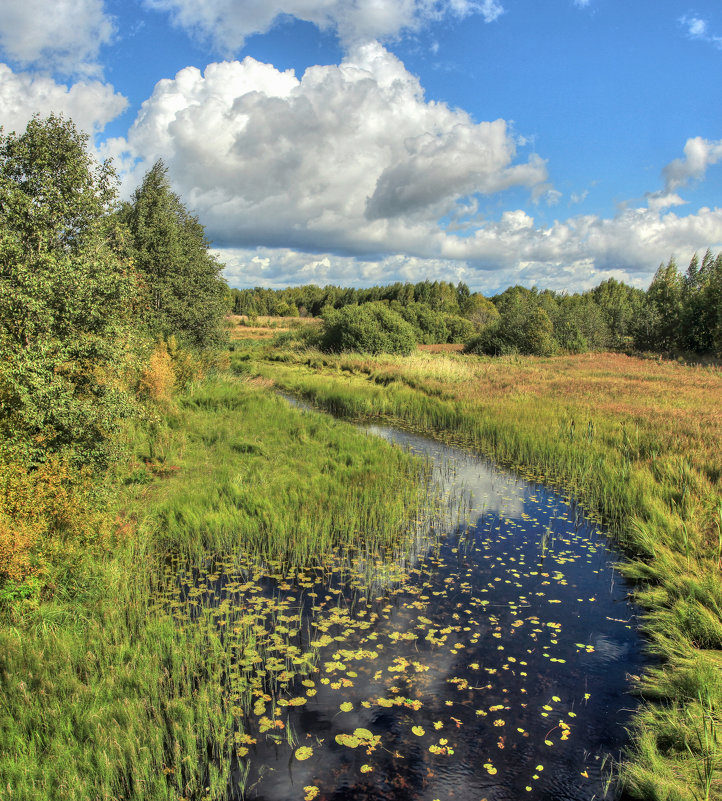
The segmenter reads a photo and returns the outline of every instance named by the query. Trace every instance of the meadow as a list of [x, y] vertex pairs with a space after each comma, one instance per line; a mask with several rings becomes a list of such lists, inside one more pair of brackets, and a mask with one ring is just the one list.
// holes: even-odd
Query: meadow
[[[519, 598], [511, 598], [507, 623], [486, 602], [487, 585], [473, 586], [475, 561], [495, 546], [495, 520], [471, 550], [430, 551], [429, 562], [410, 562], [421, 527], [432, 524], [439, 500], [426, 497], [427, 463], [328, 414], [307, 413], [278, 396], [278, 389], [352, 422], [385, 421], [489, 457], [525, 477], [580, 501], [590, 516], [612, 533], [626, 557], [619, 568], [633, 581], [652, 666], [633, 680], [643, 703], [631, 718], [629, 748], [605, 779], [635, 798], [687, 801], [722, 798], [719, 732], [722, 695], [722, 514], [720, 457], [722, 374], [719, 369], [611, 354], [548, 357], [470, 357], [450, 348], [416, 351], [410, 356], [331, 355], [293, 346], [294, 329], [270, 320], [235, 327], [229, 370], [217, 372], [166, 399], [152, 425], [130, 422], [124, 430], [124, 449], [133, 456], [110, 475], [104, 517], [84, 520], [98, 534], [68, 537], [45, 580], [54, 590], [31, 598], [3, 598], [0, 637], [2, 712], [0, 719], [0, 799], [222, 799], [251, 787], [268, 756], [286, 748], [295, 765], [312, 765], [324, 753], [300, 725], [309, 699], [326, 696], [338, 706], [336, 749], [349, 749], [364, 776], [373, 771], [372, 757], [398, 765], [393, 750], [384, 750], [372, 725], [337, 728], [371, 703], [397, 715], [412, 737], [440, 760], [453, 756], [449, 736], [467, 719], [444, 708], [419, 710], [427, 680], [449, 647], [462, 652], [493, 633], [515, 635]], [[452, 617], [444, 629], [420, 605], [418, 580], [438, 595], [438, 610], [446, 609], [441, 567], [445, 561], [455, 582], [469, 582], [469, 626]], [[547, 655], [589, 657], [590, 645], [558, 642], [555, 628], [532, 617], [528, 636], [543, 637]], [[363, 686], [376, 630], [388, 647], [381, 663], [389, 677], [371, 696]], [[393, 617], [407, 595], [423, 656], [412, 661], [402, 649], [407, 625]], [[510, 706], [498, 703], [470, 714], [502, 728]], [[453, 677], [452, 691], [471, 695], [473, 669]], [[565, 709], [566, 698], [549, 695], [539, 708]], [[316, 798], [319, 789], [312, 783], [294, 788], [300, 798]], [[526, 580], [509, 550], [510, 582]], [[502, 762], [484, 762], [482, 776], [493, 779]], [[570, 723], [548, 741], [564, 748]], [[564, 592], [563, 564], [549, 579]], [[532, 729], [520, 719], [514, 725], [521, 741]], [[489, 669], [507, 676], [509, 660]]]

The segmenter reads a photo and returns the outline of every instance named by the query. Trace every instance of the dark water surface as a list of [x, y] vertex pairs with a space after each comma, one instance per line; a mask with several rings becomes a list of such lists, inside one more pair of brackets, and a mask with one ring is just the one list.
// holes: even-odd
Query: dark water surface
[[[628, 587], [612, 566], [618, 556], [598, 528], [574, 503], [548, 488], [527, 481], [461, 449], [390, 428], [371, 427], [367, 430], [429, 459], [443, 508], [433, 521], [419, 521], [413, 551], [394, 562], [367, 563], [358, 558], [317, 571], [272, 576], [273, 565], [240, 587], [256, 586], [244, 602], [258, 608], [273, 597], [278, 630], [295, 636], [299, 655], [312, 643], [322, 651], [315, 670], [307, 666], [288, 682], [285, 700], [259, 694], [253, 714], [242, 722], [247, 739], [235, 768], [230, 796], [268, 801], [374, 799], [393, 801], [518, 801], [580, 801], [604, 797], [610, 757], [617, 758], [626, 740], [625, 726], [637, 702], [629, 693], [632, 678], [645, 664], [633, 606], [627, 600]], [[237, 594], [241, 578], [230, 589]]]

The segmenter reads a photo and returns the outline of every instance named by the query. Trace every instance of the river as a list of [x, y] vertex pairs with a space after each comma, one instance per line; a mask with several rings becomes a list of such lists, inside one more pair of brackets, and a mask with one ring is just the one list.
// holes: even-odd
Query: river
[[369, 560], [361, 555], [337, 555], [338, 564], [279, 575], [277, 565], [232, 579], [236, 603], [241, 580], [251, 607], [273, 598], [275, 626], [296, 636], [295, 665], [310, 642], [321, 651], [315, 669], [299, 668], [285, 699], [258, 696], [253, 713], [244, 722], [244, 738], [229, 795], [267, 801], [369, 799], [395, 801], [520, 801], [587, 801], [606, 797], [610, 768], [628, 739], [625, 729], [637, 701], [629, 689], [644, 667], [643, 642], [637, 630], [637, 610], [627, 597], [630, 589], [613, 566], [620, 558], [610, 540], [571, 498], [505, 470], [466, 450], [388, 427], [369, 426], [368, 435], [382, 437], [429, 460], [432, 476], [429, 490], [437, 499], [435, 514], [415, 521], [411, 547], [395, 560]]

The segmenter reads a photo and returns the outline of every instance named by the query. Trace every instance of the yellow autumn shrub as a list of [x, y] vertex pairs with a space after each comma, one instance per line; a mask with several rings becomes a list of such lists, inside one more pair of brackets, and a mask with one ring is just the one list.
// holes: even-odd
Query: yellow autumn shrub
[[139, 394], [162, 406], [170, 406], [175, 380], [175, 375], [172, 358], [165, 343], [161, 341], [155, 347], [141, 373], [139, 384]]
[[14, 460], [0, 458], [0, 584], [7, 580], [21, 582], [30, 576], [45, 573], [48, 558], [56, 558], [68, 543], [87, 545], [97, 538], [104, 529], [90, 499], [90, 477], [72, 467], [69, 460], [55, 453], [37, 468], [30, 468]]

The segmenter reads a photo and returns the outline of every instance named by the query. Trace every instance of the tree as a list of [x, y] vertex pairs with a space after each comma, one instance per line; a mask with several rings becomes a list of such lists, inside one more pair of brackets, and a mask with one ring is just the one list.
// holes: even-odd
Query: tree
[[147, 325], [154, 336], [167, 338], [175, 334], [195, 346], [205, 347], [221, 343], [224, 339], [224, 317], [228, 310], [226, 300], [227, 286], [221, 275], [222, 266], [208, 251], [210, 244], [198, 219], [187, 211], [180, 199], [171, 189], [164, 164], [159, 160], [146, 175], [141, 185], [134, 193], [131, 204], [126, 204], [121, 216], [130, 230], [134, 263], [145, 284]]
[[631, 340], [640, 324], [644, 319], [645, 308], [647, 303], [645, 294], [642, 290], [634, 288], [610, 278], [591, 290], [590, 294], [602, 312], [609, 334], [611, 346], [617, 348], [631, 344]]
[[[497, 355], [519, 353], [531, 355], [547, 356], [553, 354], [558, 347], [553, 335], [553, 325], [549, 315], [541, 303], [537, 292], [528, 290], [522, 287], [511, 287], [498, 298], [500, 314], [499, 319], [489, 325], [476, 337], [469, 341], [464, 352]], [[543, 304], [550, 303], [548, 297]]]
[[581, 295], [562, 296], [557, 299], [555, 308], [552, 314], [554, 337], [562, 349], [574, 353], [579, 353], [591, 350], [602, 350], [609, 346], [610, 342], [609, 329], [602, 309], [595, 301], [592, 295], [586, 293]]
[[714, 303], [710, 303], [710, 286], [714, 279], [715, 267], [715, 259], [708, 248], [700, 266], [696, 253], [690, 262], [688, 269], [682, 280], [682, 302], [680, 344], [684, 349], [701, 353], [713, 350], [713, 334], [716, 324], [717, 310]]
[[668, 350], [678, 346], [680, 338], [683, 304], [683, 279], [679, 273], [674, 259], [672, 257], [666, 265], [660, 265], [647, 292], [647, 298], [655, 316], [654, 345], [655, 350]]
[[700, 298], [698, 303], [699, 317], [696, 325], [698, 346], [700, 350], [712, 352], [718, 358], [722, 358], [722, 251], [714, 258], [709, 250], [703, 259], [704, 280], [700, 287]]
[[33, 118], [22, 135], [0, 133], [0, 401], [0, 434], [19, 459], [31, 464], [40, 462], [51, 452], [70, 449], [79, 461], [103, 466], [109, 457], [110, 437], [120, 419], [131, 407], [118, 372], [135, 307], [136, 285], [129, 263], [117, 256], [123, 233], [112, 216], [116, 194], [116, 177], [109, 163], [97, 164], [87, 151], [87, 135], [79, 133], [71, 121], [51, 114], [47, 119]]
[[464, 303], [462, 310], [462, 314], [478, 327], [483, 328], [498, 320], [499, 316], [499, 312], [494, 304], [480, 293], [474, 293], [468, 297]]
[[395, 311], [414, 328], [416, 340], [424, 344], [447, 343], [450, 333], [445, 320], [446, 316], [443, 312], [435, 311], [425, 303], [412, 303], [407, 306], [402, 306], [397, 302], [393, 302], [397, 307]]

